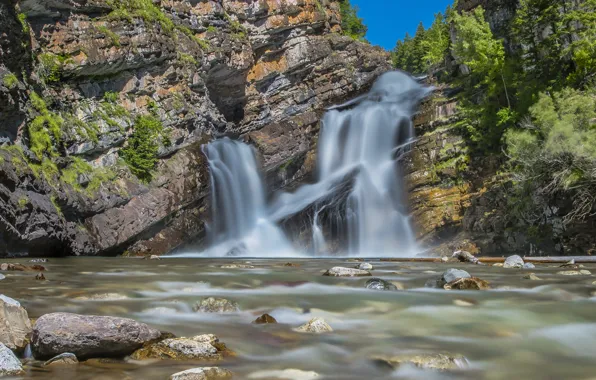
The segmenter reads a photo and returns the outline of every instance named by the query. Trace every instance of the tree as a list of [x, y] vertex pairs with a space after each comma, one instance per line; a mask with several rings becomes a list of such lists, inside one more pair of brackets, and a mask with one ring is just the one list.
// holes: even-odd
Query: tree
[[368, 30], [367, 26], [364, 23], [362, 18], [358, 17], [358, 8], [351, 5], [350, 0], [340, 0], [340, 12], [342, 20], [341, 24], [343, 33], [344, 34], [354, 39], [363, 41], [365, 37]]
[[424, 65], [426, 70], [444, 63], [450, 46], [449, 27], [444, 17], [440, 12], [435, 15], [435, 19], [431, 27], [426, 31], [425, 36], [421, 43], [421, 49], [422, 47]]
[[402, 42], [398, 41], [392, 53], [393, 61], [395, 67], [412, 73], [420, 73], [424, 72], [426, 67], [424, 63], [424, 48], [422, 44], [425, 38], [425, 30], [423, 25], [421, 22], [418, 26], [415, 36], [412, 39], [407, 32]]

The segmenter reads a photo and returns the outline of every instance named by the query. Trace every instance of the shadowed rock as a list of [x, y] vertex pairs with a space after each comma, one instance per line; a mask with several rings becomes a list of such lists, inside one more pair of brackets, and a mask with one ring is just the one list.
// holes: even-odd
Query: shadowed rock
[[4, 345], [5, 344], [0, 343], [0, 377], [7, 376], [13, 376], [20, 375], [24, 373], [21, 363], [11, 350]]
[[44, 366], [55, 365], [74, 365], [79, 363], [77, 358], [75, 354], [69, 353], [63, 353], [49, 360], [44, 363]]
[[263, 315], [257, 318], [253, 323], [258, 324], [276, 324], [277, 322], [277, 320], [275, 318], [268, 314], [263, 314]]
[[484, 280], [474, 277], [469, 278], [460, 278], [456, 280], [444, 285], [444, 289], [449, 290], [485, 290], [491, 288], [488, 282]]

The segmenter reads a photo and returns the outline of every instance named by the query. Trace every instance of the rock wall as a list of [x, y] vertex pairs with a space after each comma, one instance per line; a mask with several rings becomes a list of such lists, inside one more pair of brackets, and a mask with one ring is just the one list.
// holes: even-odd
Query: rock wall
[[[0, 23], [7, 26], [0, 34], [0, 245], [0, 255], [46, 255], [161, 254], [192, 244], [201, 244], [208, 211], [209, 180], [201, 145], [215, 138], [228, 135], [245, 139], [257, 148], [273, 188], [287, 187], [305, 179], [312, 170], [319, 118], [326, 106], [353, 97], [368, 89], [374, 79], [389, 68], [387, 52], [341, 35], [339, 7], [338, 2], [313, 0], [24, 0], [0, 3]], [[149, 181], [140, 181], [123, 161], [123, 150], [137, 137], [140, 116], [147, 116], [158, 123], [163, 134], [153, 136], [158, 147], [156, 167]]]

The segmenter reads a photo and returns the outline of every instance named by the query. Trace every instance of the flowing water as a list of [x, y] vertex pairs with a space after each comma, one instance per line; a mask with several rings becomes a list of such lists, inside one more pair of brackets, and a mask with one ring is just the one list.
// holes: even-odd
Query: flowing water
[[[0, 292], [21, 302], [32, 318], [56, 311], [129, 317], [181, 336], [214, 333], [238, 355], [216, 364], [234, 371], [237, 379], [248, 379], [258, 371], [292, 368], [317, 372], [325, 379], [592, 379], [596, 370], [596, 291], [595, 276], [565, 276], [556, 274], [560, 269], [543, 264], [532, 270], [543, 280], [537, 281], [522, 279], [528, 271], [467, 264], [369, 262], [374, 265], [373, 275], [403, 284], [407, 290], [384, 292], [364, 289], [366, 278], [335, 278], [322, 276], [322, 271], [333, 266], [355, 266], [357, 262], [335, 259], [292, 259], [293, 267], [285, 266], [287, 260], [261, 259], [180, 259], [145, 260], [118, 258], [63, 258], [47, 262], [46, 281], [37, 281], [31, 272], [3, 272], [8, 277], [0, 282]], [[28, 363], [26, 379], [164, 379], [176, 372], [212, 363], [163, 361], [91, 360], [72, 367], [42, 367], [36, 362]], [[456, 371], [441, 373], [405, 366], [396, 371], [378, 365], [370, 358], [408, 353], [441, 353], [465, 355], [469, 366]], [[450, 267], [460, 268], [491, 282], [494, 291], [449, 291], [425, 288], [424, 284]], [[229, 314], [204, 314], [192, 312], [192, 307], [197, 301], [210, 296], [226, 298], [239, 303], [241, 312]], [[291, 330], [314, 317], [323, 317], [335, 331], [322, 335], [301, 334]], [[269, 313], [279, 321], [277, 325], [255, 325], [250, 322], [263, 313]], [[251, 269], [225, 269], [220, 267], [233, 262], [251, 265]], [[114, 293], [102, 300], [89, 300], [90, 295]], [[587, 265], [585, 269], [596, 272], [596, 267]]]

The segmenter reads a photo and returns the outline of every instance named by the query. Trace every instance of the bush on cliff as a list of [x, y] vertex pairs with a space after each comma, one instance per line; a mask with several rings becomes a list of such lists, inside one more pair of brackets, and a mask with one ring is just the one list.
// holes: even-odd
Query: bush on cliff
[[368, 30], [367, 26], [364, 23], [362, 18], [358, 17], [357, 13], [359, 8], [352, 6], [349, 0], [340, 0], [340, 11], [342, 20], [341, 24], [342, 28], [344, 34], [356, 40], [363, 40]]

